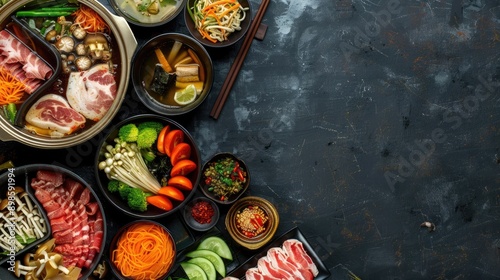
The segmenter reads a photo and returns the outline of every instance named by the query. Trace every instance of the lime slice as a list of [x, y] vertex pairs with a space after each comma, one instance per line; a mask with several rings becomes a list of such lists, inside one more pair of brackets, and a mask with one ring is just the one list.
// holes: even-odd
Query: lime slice
[[208, 280], [207, 276], [204, 271], [201, 267], [195, 264], [186, 262], [181, 262], [180, 264], [183, 269], [190, 280]]
[[193, 84], [189, 84], [184, 90], [175, 92], [174, 99], [174, 101], [180, 105], [186, 105], [191, 103], [195, 100], [197, 95], [197, 91], [195, 85]]
[[227, 244], [222, 238], [215, 236], [210, 236], [203, 240], [199, 245], [197, 249], [207, 249], [212, 251], [219, 255], [219, 256], [228, 260], [233, 260], [233, 257], [230, 249]]
[[202, 268], [206, 275], [208, 279], [209, 280], [216, 280], [216, 271], [214, 266], [212, 262], [205, 258], [201, 257], [196, 257], [187, 261], [188, 263], [192, 263], [197, 265]]
[[214, 252], [209, 250], [203, 249], [197, 249], [186, 254], [186, 256], [191, 258], [202, 257], [208, 259], [214, 266], [217, 272], [223, 277], [225, 277], [226, 273], [226, 268], [224, 262], [221, 257]]

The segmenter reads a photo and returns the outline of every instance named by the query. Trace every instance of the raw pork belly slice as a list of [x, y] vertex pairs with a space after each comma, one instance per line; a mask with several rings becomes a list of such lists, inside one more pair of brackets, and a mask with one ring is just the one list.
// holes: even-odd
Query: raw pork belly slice
[[39, 57], [21, 42], [5, 30], [0, 30], [0, 64], [18, 79], [28, 86], [29, 94], [41, 84], [43, 80], [49, 79], [53, 73], [52, 69]]
[[117, 90], [115, 79], [109, 68], [108, 64], [98, 64], [86, 71], [71, 73], [68, 81], [68, 85], [66, 94], [69, 104], [77, 111], [87, 118], [96, 121], [100, 120], [110, 108], [115, 99]]
[[316, 276], [318, 275], [319, 271], [309, 255], [308, 255], [303, 246], [302, 242], [296, 239], [289, 239], [284, 241], [282, 246], [288, 257], [288, 261], [294, 263], [301, 268], [310, 270], [313, 275]]
[[253, 268], [249, 268], [246, 272], [245, 276], [246, 280], [281, 280], [280, 278], [276, 278], [272, 276], [265, 275], [260, 272], [258, 268], [254, 267]]
[[278, 279], [290, 280], [294, 280], [294, 278], [292, 274], [282, 268], [273, 266], [267, 256], [262, 256], [258, 261], [257, 267], [262, 274], [265, 275], [271, 276]]
[[72, 108], [70, 106], [66, 100], [61, 96], [54, 94], [47, 94], [38, 99], [31, 107], [28, 111], [25, 118], [27, 122], [37, 127], [51, 130], [57, 132], [52, 136], [62, 136], [65, 134], [70, 134], [82, 127], [85, 124], [86, 120], [82, 115]]
[[307, 269], [303, 269], [299, 267], [295, 264], [287, 260], [287, 254], [282, 248], [278, 247], [272, 247], [267, 252], [267, 257], [273, 266], [281, 268], [291, 273], [296, 280], [312, 280], [314, 277], [312, 273]]

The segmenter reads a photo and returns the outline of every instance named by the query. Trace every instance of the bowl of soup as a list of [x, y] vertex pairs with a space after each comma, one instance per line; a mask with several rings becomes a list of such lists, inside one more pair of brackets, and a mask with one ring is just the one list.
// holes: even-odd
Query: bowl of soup
[[184, 18], [186, 26], [190, 34], [199, 42], [205, 46], [214, 48], [218, 48], [230, 46], [239, 41], [248, 31], [251, 23], [252, 15], [251, 6], [249, 0], [223, 1], [187, 0], [184, 12]]
[[8, 91], [3, 91], [0, 103], [0, 141], [17, 141], [30, 146], [46, 149], [56, 149], [69, 147], [85, 142], [103, 130], [117, 113], [126, 94], [130, 72], [130, 60], [137, 46], [137, 42], [130, 28], [124, 19], [110, 13], [103, 5], [96, 1], [80, 0], [75, 3], [55, 4], [41, 7], [39, 1], [22, 0], [9, 2], [3, 6], [0, 18], [0, 53], [9, 54], [0, 56], [0, 83], [2, 88], [10, 87]]
[[109, 2], [111, 6], [117, 14], [125, 18], [130, 23], [134, 25], [146, 27], [152, 27], [165, 24], [176, 18], [183, 8], [186, 0], [136, 0], [132, 1], [128, 0], [110, 0]]
[[203, 46], [192, 38], [183, 34], [175, 33], [166, 33], [154, 37], [138, 48], [134, 56], [131, 73], [133, 86], [136, 93], [145, 106], [156, 113], [168, 116], [180, 115], [191, 111], [198, 107], [206, 98], [210, 92], [213, 82], [213, 66], [210, 56]]

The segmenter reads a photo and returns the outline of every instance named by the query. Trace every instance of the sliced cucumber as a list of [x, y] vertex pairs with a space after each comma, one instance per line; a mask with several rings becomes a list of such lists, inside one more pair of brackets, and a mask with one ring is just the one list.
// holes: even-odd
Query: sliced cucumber
[[202, 257], [208, 259], [214, 266], [217, 272], [223, 277], [225, 277], [226, 273], [226, 268], [224, 262], [220, 256], [214, 252], [210, 250], [204, 249], [197, 249], [186, 254], [186, 256], [191, 258]]
[[208, 279], [209, 280], [216, 280], [216, 270], [212, 262], [206, 258], [202, 257], [196, 257], [187, 261], [188, 263], [192, 263], [197, 265], [201, 267], [205, 273]]
[[206, 238], [199, 244], [199, 245], [197, 249], [207, 249], [212, 251], [219, 255], [219, 256], [228, 260], [233, 260], [233, 257], [230, 249], [226, 242], [221, 238], [216, 236], [211, 236]]
[[179, 263], [183, 269], [190, 280], [208, 280], [207, 276], [203, 269], [199, 266], [193, 263], [183, 262]]

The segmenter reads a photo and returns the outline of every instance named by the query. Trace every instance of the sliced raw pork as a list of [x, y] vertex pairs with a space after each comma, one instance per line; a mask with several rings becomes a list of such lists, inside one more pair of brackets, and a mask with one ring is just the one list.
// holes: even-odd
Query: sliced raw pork
[[98, 64], [86, 71], [71, 73], [68, 81], [68, 85], [66, 94], [69, 104], [77, 111], [90, 120], [97, 121], [102, 118], [112, 105], [115, 99], [117, 91], [115, 77], [110, 71], [108, 64]]
[[274, 277], [274, 278], [286, 280], [294, 280], [294, 279], [293, 275], [289, 272], [280, 267], [276, 267], [271, 264], [271, 262], [267, 256], [262, 256], [258, 261], [257, 267], [262, 274]]
[[0, 30], [0, 66], [2, 66], [20, 81], [26, 85], [26, 91], [30, 93], [40, 86], [44, 80], [49, 79], [53, 73], [52, 69], [39, 57], [34, 53], [20, 41], [5, 30]]
[[101, 250], [101, 246], [104, 235], [104, 223], [102, 214], [100, 209], [94, 209], [97, 203], [93, 198], [89, 190], [80, 183], [70, 178], [65, 178], [62, 173], [44, 170], [38, 171], [36, 177], [31, 180], [31, 185], [35, 192], [35, 196], [42, 204], [49, 218], [53, 236], [56, 244], [54, 251], [63, 254], [63, 265], [67, 267], [76, 266], [83, 268], [89, 268], [94, 260]]
[[253, 268], [249, 268], [246, 272], [245, 276], [246, 280], [280, 280], [282, 279], [278, 278], [268, 275], [266, 275], [260, 272], [258, 268], [254, 267]]
[[287, 260], [288, 257], [285, 251], [280, 247], [272, 247], [267, 252], [267, 257], [271, 263], [273, 267], [281, 268], [287, 271], [293, 275], [295, 280], [312, 280], [314, 277], [312, 273], [307, 269], [303, 269], [291, 262]]
[[312, 260], [303, 247], [303, 243], [296, 239], [289, 239], [284, 241], [282, 246], [288, 257], [288, 261], [294, 263], [298, 266], [303, 269], [308, 269], [315, 276], [317, 276], [319, 272], [317, 267]]
[[67, 101], [61, 96], [54, 94], [47, 94], [38, 99], [31, 107], [28, 111], [25, 118], [27, 122], [37, 127], [51, 130], [55, 132], [52, 136], [56, 137], [70, 134], [83, 127], [86, 121], [84, 117], [69, 105]]

